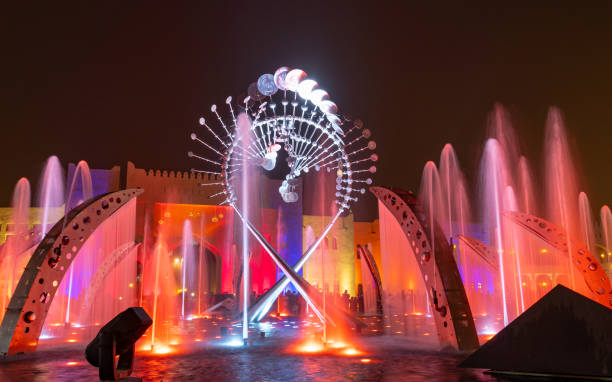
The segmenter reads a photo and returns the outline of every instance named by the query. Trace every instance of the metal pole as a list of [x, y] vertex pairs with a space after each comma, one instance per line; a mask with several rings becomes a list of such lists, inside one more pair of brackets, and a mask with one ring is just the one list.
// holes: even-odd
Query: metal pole
[[295, 273], [295, 272], [273, 248], [248, 220], [244, 218], [239, 209], [232, 203], [232, 206], [244, 225], [263, 247], [277, 265], [285, 274], [289, 281], [293, 283], [297, 290], [310, 306], [321, 321], [324, 322], [325, 318], [321, 313], [305, 290], [305, 286], [299, 281], [303, 281], [300, 276]]
[[[267, 313], [276, 299], [289, 284], [290, 280], [285, 276], [278, 281], [277, 281], [275, 285], [267, 291], [254, 308], [252, 314], [252, 320], [261, 320]], [[316, 250], [333, 226], [344, 210], [341, 208], [332, 219], [321, 235], [302, 256], [293, 268], [296, 273], [302, 268], [305, 263]]]

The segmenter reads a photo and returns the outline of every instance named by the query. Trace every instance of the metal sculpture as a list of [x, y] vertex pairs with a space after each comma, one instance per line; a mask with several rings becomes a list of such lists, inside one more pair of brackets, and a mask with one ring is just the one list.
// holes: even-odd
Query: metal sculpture
[[598, 262], [595, 256], [593, 256], [585, 245], [574, 238], [568, 237], [564, 229], [544, 219], [528, 214], [512, 211], [504, 211], [503, 216], [538, 237], [558, 250], [562, 253], [570, 257], [572, 265], [582, 276], [585, 282], [592, 294], [592, 299], [609, 308], [612, 308], [612, 289], [609, 278]]
[[[428, 291], [429, 299], [438, 333], [439, 342], [443, 346], [449, 346], [460, 351], [469, 351], [478, 348], [479, 344], [476, 330], [466, 293], [458, 271], [452, 250], [439, 226], [429, 227], [424, 217], [418, 209], [411, 194], [400, 190], [392, 190], [381, 187], [370, 187], [371, 191], [378, 199], [392, 214], [401, 228], [408, 241], [415, 256]], [[434, 232], [434, 238], [428, 237], [428, 232]], [[435, 253], [432, 249], [432, 243], [435, 243]]]
[[484, 243], [477, 239], [468, 236], [462, 235], [455, 236], [462, 242], [466, 244], [470, 248], [489, 266], [489, 268], [495, 272], [497, 272], [499, 267], [498, 264], [498, 260], [493, 249], [488, 245]]
[[[369, 152], [377, 147], [375, 142], [369, 140], [371, 133], [369, 129], [364, 129], [361, 121], [339, 116], [336, 104], [328, 99], [328, 92], [317, 88], [317, 82], [308, 78], [303, 70], [281, 67], [273, 74], [264, 74], [248, 87], [248, 95], [234, 104], [231, 96], [226, 99], [228, 117], [222, 117], [216, 105], [210, 107], [218, 126], [213, 128], [205, 118], [200, 118], [199, 122], [207, 132], [209, 139], [201, 139], [193, 132], [190, 138], [205, 147], [207, 154], [202, 156], [189, 152], [189, 156], [203, 161], [210, 169], [192, 171], [221, 177], [222, 191], [211, 196], [223, 198], [220, 203], [232, 206], [248, 231], [252, 234], [282, 271], [285, 276], [249, 310], [251, 318], [257, 320], [266, 314], [273, 302], [291, 281], [317, 315], [323, 319], [321, 312], [306, 290], [310, 287], [297, 273], [319, 245], [341, 214], [348, 210], [351, 203], [357, 201], [357, 194], [366, 192], [362, 185], [371, 184], [372, 180], [366, 176], [377, 171], [372, 162], [377, 162], [377, 155]], [[279, 192], [285, 204], [296, 202], [299, 196], [295, 190], [297, 178], [312, 170], [334, 172], [336, 176], [336, 201], [338, 210], [321, 234], [293, 267], [289, 266], [251, 223], [239, 207], [237, 187], [241, 170], [259, 165], [265, 171], [274, 171], [280, 150], [286, 151], [288, 170]], [[245, 306], [245, 326], [247, 319], [247, 310]], [[246, 264], [246, 254], [242, 262]]]
[[376, 294], [376, 313], [382, 316], [383, 312], [383, 302], [382, 300], [383, 296], [382, 281], [374, 258], [368, 247], [357, 244], [357, 250], [360, 256], [363, 256], [372, 277], [376, 288], [375, 292]]
[[58, 287], [72, 262], [85, 242], [104, 221], [137, 196], [142, 193], [143, 189], [128, 189], [98, 196], [82, 203], [57, 222], [37, 247], [29, 261], [10, 301], [0, 327], [0, 355], [34, 352], [47, 314]]

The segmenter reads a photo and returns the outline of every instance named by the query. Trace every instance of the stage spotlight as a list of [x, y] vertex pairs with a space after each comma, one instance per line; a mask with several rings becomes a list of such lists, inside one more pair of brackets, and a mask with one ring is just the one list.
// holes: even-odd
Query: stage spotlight
[[152, 320], [143, 308], [139, 307], [132, 307], [122, 312], [101, 328], [96, 337], [90, 342], [85, 351], [85, 356], [88, 362], [92, 365], [99, 368], [99, 376], [100, 380], [115, 380], [127, 377], [131, 374], [133, 367], [135, 347], [135, 343], [145, 332], [152, 324]]

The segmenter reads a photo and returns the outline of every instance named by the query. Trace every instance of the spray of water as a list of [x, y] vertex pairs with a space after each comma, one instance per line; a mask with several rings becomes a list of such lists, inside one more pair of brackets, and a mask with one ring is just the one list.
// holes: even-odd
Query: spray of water
[[40, 219], [41, 223], [41, 238], [45, 235], [53, 224], [60, 218], [52, 212], [54, 208], [61, 207], [64, 203], [65, 190], [64, 189], [64, 179], [63, 170], [57, 156], [50, 156], [46, 163], [42, 175], [42, 181], [39, 187], [39, 205], [41, 209]]

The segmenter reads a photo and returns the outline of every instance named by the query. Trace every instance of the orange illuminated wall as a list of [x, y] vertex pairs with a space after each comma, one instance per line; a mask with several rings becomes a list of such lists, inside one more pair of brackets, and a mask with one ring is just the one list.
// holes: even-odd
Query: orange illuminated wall
[[[353, 214], [346, 216], [340, 217], [334, 226], [311, 257], [305, 264], [303, 270], [304, 279], [322, 291], [324, 284], [329, 293], [341, 294], [346, 290], [351, 296], [356, 296], [355, 271], [355, 260], [353, 224]], [[327, 224], [331, 220], [331, 216], [323, 216], [303, 215], [303, 252], [311, 245], [310, 241], [319, 236]]]
[[[369, 244], [371, 245], [371, 250], [380, 274], [381, 272], [380, 236], [379, 227], [379, 220], [377, 219], [372, 222], [354, 222], [354, 240], [355, 246], [360, 245], [365, 246]], [[359, 261], [355, 261], [355, 285], [362, 283], [361, 274], [361, 265]]]
[[155, 240], [162, 237], [170, 252], [182, 244], [182, 233], [184, 222], [188, 219], [191, 223], [194, 240], [203, 242], [221, 257], [221, 284], [222, 292], [234, 292], [233, 279], [234, 260], [232, 254], [234, 215], [232, 207], [222, 206], [183, 204], [155, 203], [154, 207], [152, 232]]
[[[239, 259], [241, 240], [237, 240], [241, 232], [241, 221], [235, 221], [233, 208], [225, 206], [159, 203], [155, 203], [153, 217], [154, 225], [153, 234], [155, 238], [162, 236], [167, 244], [169, 252], [181, 245], [183, 227], [185, 220], [189, 219], [191, 223], [193, 236], [196, 241], [203, 240], [208, 247], [212, 247], [214, 253], [218, 253], [221, 258], [221, 287], [223, 293], [235, 293], [241, 264]], [[276, 266], [258, 242], [253, 239], [249, 242], [250, 263], [250, 289], [259, 295], [271, 287], [276, 281]], [[276, 211], [269, 209], [263, 209], [260, 216], [251, 219], [268, 241], [276, 248], [276, 229], [277, 224]]]

